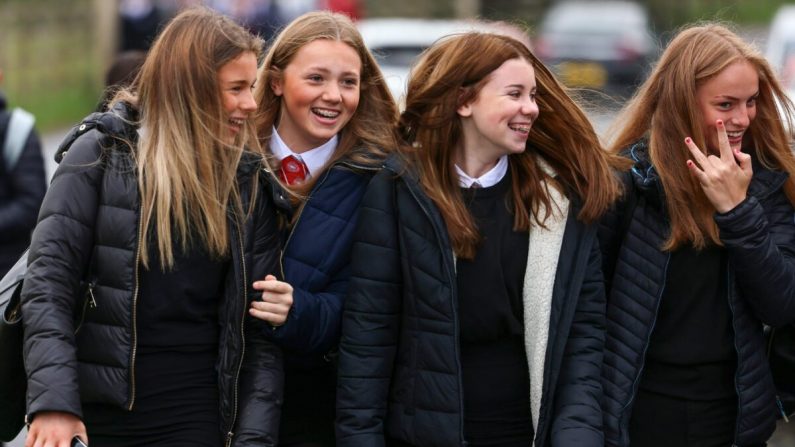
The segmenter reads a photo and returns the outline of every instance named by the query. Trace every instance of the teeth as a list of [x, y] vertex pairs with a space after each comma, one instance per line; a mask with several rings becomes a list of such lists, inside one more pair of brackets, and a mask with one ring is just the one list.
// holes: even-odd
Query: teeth
[[735, 131], [731, 132], [727, 132], [727, 136], [731, 138], [735, 138], [739, 137], [743, 135], [744, 131]]
[[229, 122], [236, 125], [242, 125], [244, 121], [243, 119], [237, 119], [231, 118], [230, 117]]
[[531, 126], [529, 125], [509, 125], [509, 129], [510, 128], [515, 131], [526, 133], [530, 131]]
[[314, 113], [327, 118], [336, 118], [340, 113], [335, 111], [320, 109], [312, 109]]

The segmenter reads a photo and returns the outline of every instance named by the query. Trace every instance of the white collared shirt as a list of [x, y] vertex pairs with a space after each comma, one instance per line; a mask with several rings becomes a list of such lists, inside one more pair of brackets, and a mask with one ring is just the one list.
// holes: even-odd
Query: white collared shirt
[[275, 127], [273, 127], [272, 134], [269, 143], [270, 152], [281, 161], [281, 160], [290, 155], [302, 161], [306, 164], [308, 171], [310, 177], [320, 172], [332, 156], [338, 144], [338, 135], [334, 136], [322, 145], [299, 154], [293, 152], [286, 144], [279, 135]]
[[459, 185], [464, 188], [470, 188], [476, 182], [483, 188], [494, 186], [502, 180], [506, 174], [508, 169], [508, 156], [503, 154], [499, 159], [496, 165], [491, 169], [478, 178], [472, 178], [467, 174], [457, 165], [454, 166], [459, 177]]

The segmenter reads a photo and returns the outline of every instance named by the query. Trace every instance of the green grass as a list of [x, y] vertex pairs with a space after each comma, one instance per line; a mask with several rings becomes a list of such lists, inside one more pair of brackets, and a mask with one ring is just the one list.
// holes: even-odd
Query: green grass
[[93, 50], [96, 45], [91, 16], [85, 12], [91, 10], [89, 0], [54, 1], [37, 0], [30, 2], [5, 2], [0, 10], [0, 66], [5, 74], [5, 82], [0, 87], [6, 95], [9, 105], [24, 107], [37, 117], [37, 127], [40, 132], [45, 132], [74, 124], [93, 109], [101, 92], [101, 64]]

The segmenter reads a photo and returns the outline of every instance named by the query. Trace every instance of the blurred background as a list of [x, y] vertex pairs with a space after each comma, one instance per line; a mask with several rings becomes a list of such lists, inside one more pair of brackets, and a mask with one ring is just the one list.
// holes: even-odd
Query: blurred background
[[[36, 115], [49, 175], [55, 167], [51, 157], [68, 128], [99, 106], [109, 75], [118, 81], [132, 65], [121, 65], [122, 73], [108, 72], [115, 62], [136, 58], [146, 50], [161, 26], [181, 8], [194, 4], [205, 4], [226, 13], [268, 39], [283, 25], [308, 10], [329, 9], [346, 13], [356, 20], [369, 48], [375, 52], [395, 98], [400, 102], [408, 70], [416, 55], [444, 34], [474, 29], [502, 32], [521, 39], [581, 97], [598, 131], [603, 133], [624, 101], [642, 81], [661, 50], [680, 25], [701, 20], [723, 21], [765, 53], [791, 92], [795, 83], [795, 7], [782, 0], [640, 0], [202, 0], [0, 0], [0, 66], [6, 77], [0, 86], [11, 107], [20, 106]], [[781, 424], [769, 447], [795, 446], [795, 424]], [[10, 445], [16, 447], [23, 446], [22, 436]]]
[[[223, 11], [266, 37], [292, 18], [310, 9], [327, 8], [345, 12], [364, 23], [376, 19], [396, 18], [451, 20], [470, 20], [477, 18], [505, 21], [525, 27], [537, 53], [553, 65], [564, 81], [575, 87], [602, 90], [619, 97], [629, 95], [672, 32], [682, 24], [703, 19], [728, 21], [763, 46], [773, 17], [784, 0], [741, 0], [730, 2], [715, 0], [647, 0], [636, 2], [582, 1], [567, 9], [563, 1], [545, 0], [223, 0], [0, 0], [0, 66], [6, 73], [2, 87], [12, 106], [20, 106], [34, 113], [39, 130], [44, 132], [70, 125], [95, 108], [103, 90], [105, 74], [116, 56], [123, 51], [147, 48], [160, 26], [181, 8], [194, 3], [204, 3]], [[410, 63], [418, 48], [434, 41], [444, 27], [438, 25], [407, 31], [406, 25], [383, 24], [369, 34], [384, 40], [383, 49], [397, 51], [398, 65]], [[401, 80], [391, 79], [396, 92]]]

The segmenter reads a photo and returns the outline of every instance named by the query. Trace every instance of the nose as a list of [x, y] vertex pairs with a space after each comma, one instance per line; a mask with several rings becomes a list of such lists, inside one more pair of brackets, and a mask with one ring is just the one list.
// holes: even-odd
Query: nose
[[334, 82], [326, 83], [325, 88], [323, 91], [322, 99], [328, 102], [337, 103], [341, 101], [341, 92], [340, 88], [338, 84]]
[[530, 116], [534, 118], [538, 116], [539, 112], [538, 103], [533, 99], [528, 97], [522, 102], [520, 111], [523, 115]]
[[751, 119], [747, 104], [742, 104], [738, 107], [737, 107], [731, 117], [731, 123], [735, 126], [743, 128], [747, 128], [750, 124]]
[[257, 103], [251, 90], [248, 90], [242, 95], [240, 105], [240, 109], [246, 112], [254, 112], [257, 108]]

